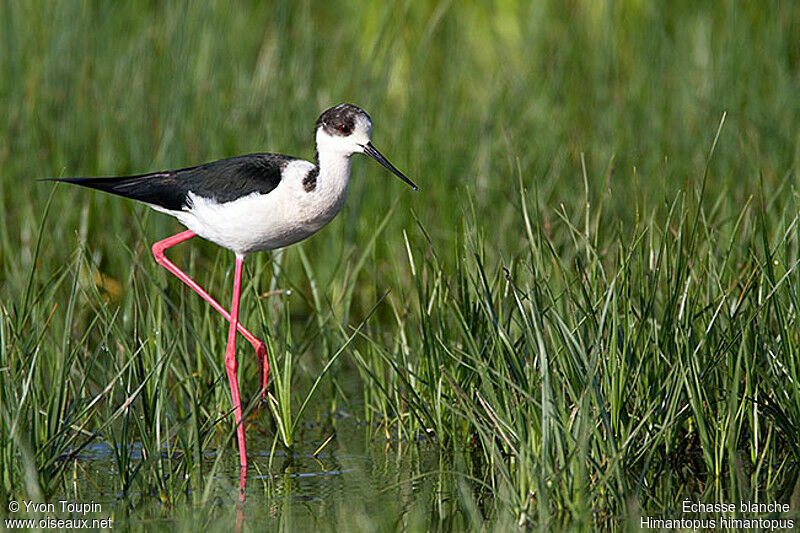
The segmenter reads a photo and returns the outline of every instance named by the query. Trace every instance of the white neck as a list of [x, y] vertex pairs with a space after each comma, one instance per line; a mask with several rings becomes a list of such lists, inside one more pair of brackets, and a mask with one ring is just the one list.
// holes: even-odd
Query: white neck
[[350, 154], [346, 154], [339, 152], [323, 151], [317, 153], [317, 163], [319, 170], [318, 183], [321, 182], [326, 188], [332, 186], [337, 187], [341, 186], [346, 187], [349, 180], [351, 161]]
[[346, 194], [350, 171], [350, 159], [353, 152], [353, 144], [340, 137], [334, 137], [326, 134], [321, 127], [316, 133], [317, 161], [319, 172], [317, 180], [318, 187], [337, 196]]
[[312, 210], [316, 212], [315, 219], [321, 226], [331, 220], [344, 204], [347, 194], [350, 172], [350, 157], [352, 152], [344, 149], [337, 141], [329, 136], [317, 133], [317, 158], [318, 172], [313, 193], [309, 193], [304, 190], [301, 194], [302, 198], [312, 202], [315, 206]]

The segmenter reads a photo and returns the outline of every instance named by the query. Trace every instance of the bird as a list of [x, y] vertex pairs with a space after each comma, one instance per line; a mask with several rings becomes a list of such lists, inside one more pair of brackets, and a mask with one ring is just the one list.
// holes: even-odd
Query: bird
[[[323, 111], [315, 123], [316, 158], [314, 162], [275, 153], [256, 153], [232, 157], [185, 168], [119, 177], [90, 177], [56, 178], [48, 180], [82, 186], [142, 202], [157, 211], [173, 216], [187, 229], [153, 244], [152, 251], [156, 262], [195, 291], [229, 323], [225, 356], [225, 364], [235, 420], [242, 479], [246, 479], [247, 457], [240, 393], [237, 374], [236, 339], [238, 331], [254, 347], [259, 362], [261, 393], [265, 398], [269, 374], [269, 363], [266, 345], [238, 321], [242, 272], [245, 257], [256, 252], [280, 249], [308, 238], [329, 223], [341, 209], [347, 196], [352, 154], [364, 153], [374, 159], [416, 191], [418, 187], [379, 152], [371, 142], [372, 119], [363, 109], [351, 104], [341, 104]], [[210, 294], [166, 257], [166, 250], [195, 236], [199, 236], [233, 252], [235, 256], [233, 293], [230, 311], [225, 310]]]

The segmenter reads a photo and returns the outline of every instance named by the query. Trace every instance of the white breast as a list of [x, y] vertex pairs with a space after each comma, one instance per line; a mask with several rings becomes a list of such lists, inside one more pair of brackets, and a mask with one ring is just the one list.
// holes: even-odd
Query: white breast
[[303, 186], [303, 178], [316, 166], [309, 162], [300, 160], [291, 162], [284, 170], [280, 184], [267, 194], [254, 193], [230, 202], [222, 203], [189, 192], [191, 207], [186, 211], [170, 212], [187, 227], [202, 237], [242, 255], [258, 251], [281, 248], [307, 238], [332, 220], [341, 208], [346, 197], [349, 174], [349, 158], [343, 158], [342, 164], [323, 166], [314, 189], [308, 193]]

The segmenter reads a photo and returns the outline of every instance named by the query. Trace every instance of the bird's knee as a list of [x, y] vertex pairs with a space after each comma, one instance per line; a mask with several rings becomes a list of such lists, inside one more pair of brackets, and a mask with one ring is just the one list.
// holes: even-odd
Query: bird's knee
[[267, 352], [266, 344], [263, 341], [256, 339], [255, 346], [256, 351], [259, 357], [261, 357], [266, 356]]
[[165, 260], [166, 260], [165, 251], [166, 248], [164, 246], [161, 242], [157, 242], [152, 245], [151, 250], [156, 262], [162, 266]]

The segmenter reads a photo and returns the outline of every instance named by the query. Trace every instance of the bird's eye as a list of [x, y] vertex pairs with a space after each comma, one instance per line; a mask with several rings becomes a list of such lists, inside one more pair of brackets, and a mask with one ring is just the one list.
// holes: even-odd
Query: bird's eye
[[349, 134], [350, 132], [350, 128], [348, 125], [344, 124], [340, 124], [337, 128], [339, 132], [345, 134]]

